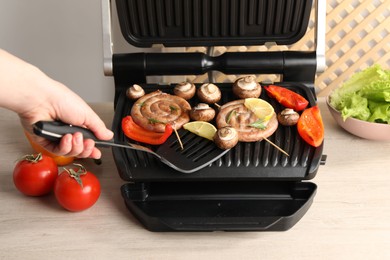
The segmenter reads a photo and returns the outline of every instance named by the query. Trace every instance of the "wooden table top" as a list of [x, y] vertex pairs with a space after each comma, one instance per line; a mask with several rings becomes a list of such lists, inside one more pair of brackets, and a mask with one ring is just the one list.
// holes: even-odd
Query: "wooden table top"
[[[103, 164], [99, 166], [87, 159], [81, 161], [85, 166], [97, 175], [102, 184], [102, 193], [97, 203], [91, 208], [83, 212], [73, 213], [63, 210], [56, 202], [53, 196], [48, 196], [37, 198], [26, 197], [17, 191], [13, 184], [12, 175], [15, 161], [23, 155], [32, 152], [20, 126], [17, 114], [0, 108], [0, 259], [183, 259], [377, 259], [390, 259], [390, 142], [369, 141], [351, 135], [340, 128], [331, 117], [323, 99], [318, 99], [325, 126], [325, 141], [324, 152], [327, 156], [326, 165], [321, 165], [316, 176], [312, 181], [318, 185], [317, 193], [309, 210], [297, 224], [286, 232], [210, 232], [158, 233], [147, 231], [131, 214], [127, 209], [120, 194], [120, 186], [125, 183], [119, 176], [110, 149], [103, 149]], [[90, 104], [110, 127], [113, 116], [113, 103], [108, 103]]]

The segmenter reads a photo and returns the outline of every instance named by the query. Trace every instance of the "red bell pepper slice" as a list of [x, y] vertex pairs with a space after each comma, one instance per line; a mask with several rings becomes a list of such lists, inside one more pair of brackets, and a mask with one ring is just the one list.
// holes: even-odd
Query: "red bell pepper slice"
[[324, 127], [319, 107], [317, 105], [312, 107], [304, 110], [301, 115], [298, 121], [297, 125], [298, 133], [306, 142], [312, 146], [317, 147], [321, 145], [323, 141], [324, 137]]
[[276, 99], [279, 103], [285, 107], [293, 109], [296, 111], [301, 111], [305, 109], [308, 105], [309, 103], [304, 97], [293, 91], [283, 87], [272, 85], [268, 85], [270, 86], [263, 86], [263, 87], [267, 92], [269, 96]]
[[155, 145], [159, 145], [164, 143], [172, 133], [173, 129], [171, 125], [170, 124], [166, 124], [164, 133], [160, 133], [147, 130], [143, 128], [134, 122], [131, 116], [127, 116], [122, 119], [122, 129], [125, 135], [129, 138], [133, 140], [148, 144]]

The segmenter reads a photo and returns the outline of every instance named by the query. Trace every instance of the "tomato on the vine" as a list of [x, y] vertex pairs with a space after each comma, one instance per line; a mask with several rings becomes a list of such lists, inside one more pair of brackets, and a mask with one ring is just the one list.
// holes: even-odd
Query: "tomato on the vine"
[[31, 196], [40, 196], [45, 195], [51, 192], [58, 174], [58, 169], [57, 165], [53, 159], [49, 156], [40, 153], [38, 154], [26, 155], [16, 164], [13, 173], [13, 180], [16, 187], [19, 191], [26, 195]]
[[82, 165], [78, 164], [73, 164], [76, 166], [73, 168], [65, 168], [63, 172], [60, 173], [56, 180], [54, 187], [54, 193], [57, 200], [60, 205], [67, 210], [75, 212], [84, 210], [89, 208], [95, 204], [99, 197], [101, 192], [100, 183], [97, 177], [92, 173], [86, 170]]

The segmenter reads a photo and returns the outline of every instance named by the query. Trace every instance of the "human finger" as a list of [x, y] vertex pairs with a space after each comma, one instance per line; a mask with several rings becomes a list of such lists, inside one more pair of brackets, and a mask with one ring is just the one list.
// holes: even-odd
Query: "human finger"
[[83, 150], [79, 153], [76, 156], [80, 158], [86, 158], [90, 157], [93, 158], [91, 156], [95, 147], [95, 142], [93, 140], [89, 139], [84, 139], [83, 144]]
[[106, 126], [99, 116], [97, 116], [93, 111], [87, 118], [85, 125], [88, 129], [92, 131], [99, 140], [109, 140], [113, 138], [113, 132], [106, 127]]

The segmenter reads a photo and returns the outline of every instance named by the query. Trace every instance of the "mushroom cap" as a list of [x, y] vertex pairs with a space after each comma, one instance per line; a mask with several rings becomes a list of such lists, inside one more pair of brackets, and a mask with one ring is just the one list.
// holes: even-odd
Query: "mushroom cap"
[[215, 115], [216, 114], [214, 109], [209, 106], [208, 104], [204, 103], [199, 103], [198, 105], [193, 107], [190, 112], [190, 116], [192, 120], [197, 121], [203, 121], [208, 122], [214, 119]]
[[196, 88], [194, 84], [189, 82], [180, 82], [182, 83], [178, 83], [174, 88], [174, 94], [178, 96], [184, 98], [182, 99], [188, 100], [192, 98], [195, 94], [196, 92]]
[[291, 126], [297, 124], [298, 121], [300, 116], [297, 112], [290, 108], [287, 108], [278, 113], [277, 117], [278, 121], [281, 125], [287, 126]]
[[217, 130], [216, 134], [214, 136], [214, 141], [217, 146], [222, 149], [230, 149], [234, 147], [238, 142], [238, 133], [236, 129], [232, 127], [227, 126], [221, 128]]
[[126, 94], [126, 96], [130, 99], [134, 100], [139, 98], [145, 95], [145, 91], [144, 90], [140, 85], [135, 84], [133, 85], [127, 89]]
[[261, 87], [259, 83], [256, 80], [255, 76], [251, 75], [239, 78], [234, 82], [233, 87], [233, 92], [237, 97], [241, 99], [250, 98], [257, 98], [260, 96], [261, 92]]
[[209, 104], [215, 103], [221, 100], [221, 92], [219, 88], [214, 84], [210, 83], [204, 83], [197, 91], [197, 95], [200, 101]]

